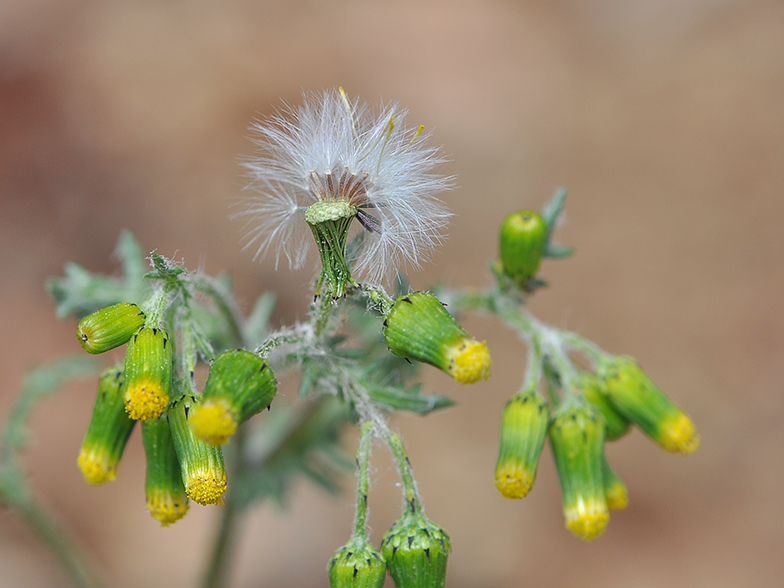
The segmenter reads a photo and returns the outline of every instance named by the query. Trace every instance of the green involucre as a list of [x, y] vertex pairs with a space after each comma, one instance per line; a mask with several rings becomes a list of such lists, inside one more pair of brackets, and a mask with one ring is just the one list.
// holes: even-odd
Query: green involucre
[[626, 356], [617, 356], [599, 365], [599, 375], [604, 380], [607, 396], [617, 411], [639, 427], [642, 431], [666, 450], [687, 454], [696, 450], [700, 440], [695, 428], [688, 416], [668, 397], [655, 384], [644, 372], [633, 358]]
[[420, 511], [412, 512], [407, 509], [382, 538], [381, 551], [397, 588], [444, 588], [447, 570], [447, 561], [451, 545], [449, 536], [444, 530], [427, 519]]
[[489, 352], [485, 343], [477, 341], [466, 332], [445, 309], [440, 301], [430, 292], [416, 292], [398, 298], [384, 320], [384, 336], [387, 346], [394, 355], [423, 362], [437, 367], [461, 383], [473, 383], [489, 377], [491, 360]]
[[142, 423], [142, 436], [146, 460], [146, 475], [145, 488], [147, 508], [151, 515], [162, 523], [165, 527], [177, 521], [187, 513], [189, 500], [183, 483], [181, 469], [174, 445], [167, 416], [162, 416], [156, 419], [148, 419]]
[[615, 440], [625, 435], [629, 431], [631, 424], [629, 420], [617, 410], [608, 397], [604, 381], [592, 372], [585, 371], [581, 373], [577, 384], [580, 391], [587, 400], [596, 408], [597, 408], [604, 419], [606, 426], [606, 440]]
[[87, 482], [93, 484], [100, 484], [115, 479], [116, 469], [121, 459], [135, 423], [125, 412], [122, 392], [123, 380], [122, 368], [117, 366], [106, 369], [101, 375], [98, 390], [91, 419], [81, 447], [78, 463]]
[[239, 425], [268, 407], [277, 393], [277, 383], [274, 373], [266, 361], [254, 353], [243, 349], [236, 349], [221, 353], [212, 363], [205, 386], [202, 401], [218, 399], [225, 400], [234, 411]]
[[176, 453], [179, 460], [183, 482], [188, 496], [200, 505], [215, 504], [223, 504], [223, 496], [228, 487], [222, 451], [220, 447], [213, 446], [197, 439], [188, 423], [189, 413], [198, 400], [189, 395], [184, 395], [170, 405], [167, 414]]
[[77, 337], [81, 346], [91, 354], [99, 354], [118, 347], [128, 342], [131, 337], [145, 322], [145, 315], [136, 304], [129, 303], [120, 303], [100, 309], [85, 317], [80, 321], [77, 330]]
[[131, 418], [141, 420], [158, 417], [165, 411], [169, 401], [172, 382], [172, 368], [173, 346], [166, 332], [157, 328], [143, 327], [134, 334], [128, 343], [124, 365], [125, 390], [124, 395], [126, 410]]
[[503, 496], [510, 498], [523, 498], [530, 492], [535, 481], [540, 456], [545, 440], [549, 423], [549, 406], [536, 389], [521, 392], [512, 397], [505, 407], [502, 418], [499, 455], [495, 472], [496, 486]]
[[382, 588], [386, 574], [386, 564], [380, 552], [367, 543], [365, 538], [354, 537], [334, 554], [328, 565], [330, 588]]
[[524, 286], [532, 278], [536, 275], [547, 243], [548, 228], [546, 223], [540, 214], [532, 210], [523, 210], [508, 215], [503, 222], [500, 229], [500, 256], [502, 268], [505, 274], [520, 286]]
[[563, 509], [567, 527], [576, 535], [588, 540], [598, 537], [605, 529], [609, 519], [602, 465], [605, 429], [604, 425], [596, 411], [590, 405], [572, 402], [558, 409], [549, 430], [550, 440], [562, 490]]

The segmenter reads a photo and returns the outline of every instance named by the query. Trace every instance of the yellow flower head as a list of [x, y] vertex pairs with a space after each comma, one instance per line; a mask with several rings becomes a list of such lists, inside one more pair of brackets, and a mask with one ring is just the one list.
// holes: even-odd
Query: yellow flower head
[[162, 488], [158, 488], [147, 492], [147, 497], [146, 506], [151, 515], [165, 527], [170, 525], [176, 522], [185, 516], [189, 510], [188, 499], [187, 495], [178, 493], [175, 494]]
[[210, 399], [203, 402], [199, 405], [193, 407], [189, 422], [196, 438], [214, 446], [225, 444], [236, 431], [238, 425], [236, 417], [226, 401], [221, 399]]
[[491, 358], [486, 343], [477, 341], [470, 337], [464, 337], [455, 344], [447, 348], [445, 354], [449, 362], [447, 372], [459, 383], [467, 384], [474, 383], [480, 380], [485, 380], [490, 377]]

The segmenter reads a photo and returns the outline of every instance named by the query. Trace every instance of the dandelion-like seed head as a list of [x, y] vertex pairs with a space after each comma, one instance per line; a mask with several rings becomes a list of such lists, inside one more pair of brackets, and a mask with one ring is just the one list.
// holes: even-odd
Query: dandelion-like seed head
[[[245, 163], [252, 181], [250, 187], [260, 193], [246, 201], [244, 210], [237, 215], [247, 219], [247, 247], [256, 247], [258, 257], [273, 249], [278, 263], [282, 254], [295, 270], [302, 267], [313, 244], [307, 233], [312, 232], [321, 255], [323, 269], [321, 281], [336, 296], [343, 292], [347, 284], [353, 284], [352, 273], [372, 282], [381, 280], [403, 264], [417, 268], [439, 242], [450, 215], [436, 195], [450, 187], [451, 179], [433, 172], [435, 167], [445, 161], [437, 148], [429, 144], [429, 134], [405, 126], [406, 111], [395, 104], [384, 106], [377, 115], [339, 89], [316, 95], [306, 95], [302, 107], [288, 107], [271, 119], [252, 125], [253, 141], [261, 148], [260, 156]], [[364, 231], [362, 246], [350, 271], [345, 256], [349, 227], [358, 227]]]

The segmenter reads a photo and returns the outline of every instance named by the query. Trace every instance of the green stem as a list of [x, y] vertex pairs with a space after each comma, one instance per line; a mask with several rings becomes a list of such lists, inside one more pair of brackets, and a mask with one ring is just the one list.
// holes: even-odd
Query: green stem
[[361, 294], [368, 297], [377, 308], [382, 315], [387, 315], [391, 310], [395, 302], [391, 297], [389, 297], [383, 289], [379, 287], [367, 285], [362, 285]]
[[560, 386], [557, 374], [553, 368], [551, 363], [545, 358], [543, 362], [543, 368], [548, 396], [553, 409], [557, 408], [560, 405], [561, 401], [557, 391]]
[[417, 513], [421, 507], [420, 503], [421, 501], [417, 490], [412, 471], [410, 462], [401, 439], [396, 433], [390, 431], [386, 440], [392, 452], [397, 464], [406, 502], [412, 513]]
[[199, 273], [193, 275], [189, 275], [188, 279], [194, 286], [199, 291], [209, 297], [228, 324], [233, 338], [237, 344], [246, 345], [243, 329], [244, 319], [242, 312], [232, 295], [227, 290], [219, 281], [212, 277]]
[[561, 389], [565, 400], [576, 395], [575, 388], [578, 376], [576, 368], [564, 350], [558, 331], [550, 328], [543, 325], [539, 325], [540, 329], [538, 334], [538, 338], [542, 346], [542, 350], [544, 354], [551, 363], [558, 375], [561, 385]]
[[355, 523], [355, 527], [353, 537], [367, 539], [367, 507], [369, 487], [369, 459], [372, 442], [374, 423], [371, 421], [366, 421], [361, 425], [359, 444], [357, 455], [358, 478], [357, 489], [357, 499]]
[[575, 333], [568, 331], [559, 331], [561, 339], [565, 345], [574, 349], [582, 353], [586, 356], [596, 365], [611, 357], [611, 356], [594, 343], [583, 338]]
[[539, 342], [537, 338], [533, 338], [529, 343], [528, 348], [528, 354], [526, 371], [522, 389], [526, 391], [536, 389], [538, 383], [541, 376], [542, 368], [542, 354]]
[[159, 327], [163, 315], [166, 309], [168, 300], [168, 295], [172, 288], [171, 284], [167, 283], [161, 288], [155, 289], [153, 293], [142, 305], [142, 309], [145, 313], [146, 317], [146, 325], [153, 327]]

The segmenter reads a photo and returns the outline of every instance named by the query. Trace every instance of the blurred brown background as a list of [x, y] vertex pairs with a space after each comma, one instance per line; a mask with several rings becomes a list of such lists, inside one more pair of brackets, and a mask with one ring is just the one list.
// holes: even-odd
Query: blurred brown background
[[[571, 190], [559, 241], [578, 247], [574, 259], [544, 263], [542, 274], [552, 285], [535, 296], [530, 306], [540, 317], [588, 336], [610, 352], [634, 354], [660, 385], [690, 413], [704, 437], [701, 449], [689, 458], [664, 454], [637, 433], [610, 448], [610, 457], [631, 491], [629, 510], [615, 514], [605, 535], [588, 546], [563, 529], [559, 492], [549, 452], [544, 456], [536, 489], [524, 502], [503, 500], [492, 487], [500, 409], [522, 378], [524, 348], [509, 331], [481, 316], [467, 319], [468, 330], [487, 340], [494, 357], [494, 378], [465, 389], [430, 369], [426, 386], [457, 398], [459, 406], [428, 418], [398, 417], [430, 516], [453, 537], [449, 587], [700, 587], [781, 586], [784, 575], [783, 291], [784, 287], [784, 5], [779, 0], [455, 2], [365, 1], [102, 2], [87, 0], [4, 0], [0, 5], [0, 309], [0, 415], [5, 415], [27, 367], [77, 351], [72, 320], [57, 322], [42, 283], [71, 259], [93, 270], [117, 271], [111, 253], [121, 228], [132, 229], [144, 245], [212, 272], [232, 270], [240, 298], [248, 306], [265, 287], [283, 293], [276, 324], [305, 316], [310, 273], [275, 269], [240, 250], [241, 225], [226, 218], [231, 202], [243, 192], [237, 156], [252, 154], [245, 127], [286, 100], [298, 104], [302, 92], [341, 86], [370, 102], [397, 100], [411, 109], [410, 124], [425, 123], [450, 156], [461, 188], [445, 197], [456, 215], [447, 245], [412, 283], [423, 288], [442, 275], [453, 285], [487, 284], [486, 260], [495, 255], [497, 224], [512, 209], [540, 206], [560, 184]], [[135, 433], [116, 482], [96, 489], [84, 484], [74, 463], [95, 392], [93, 383], [72, 386], [36, 411], [28, 464], [35, 486], [89, 551], [111, 587], [195, 586], [217, 511], [195, 505], [186, 520], [163, 530], [144, 510], [142, 449]], [[300, 483], [285, 513], [266, 505], [248, 518], [232, 580], [235, 587], [326, 586], [325, 563], [350, 534], [354, 479], [346, 477], [346, 494], [332, 499]], [[64, 586], [67, 581], [54, 561], [7, 511], [0, 511], [0, 587]], [[399, 513], [397, 480], [383, 452], [378, 450], [371, 503], [375, 541]]]

